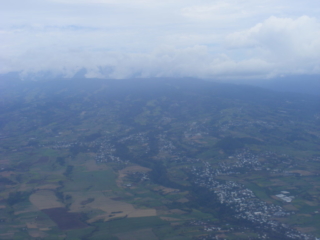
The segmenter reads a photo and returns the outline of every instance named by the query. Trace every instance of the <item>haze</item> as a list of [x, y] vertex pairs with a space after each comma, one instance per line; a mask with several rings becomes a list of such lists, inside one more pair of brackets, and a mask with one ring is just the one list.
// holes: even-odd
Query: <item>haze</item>
[[122, 0], [15, 0], [2, 2], [0, 12], [0, 75], [18, 71], [21, 77], [48, 75], [54, 76], [71, 77], [83, 69], [86, 78], [111, 78], [186, 77], [225, 79], [261, 79], [300, 74], [316, 75], [320, 73], [320, 27], [319, 23], [320, 3], [316, 1], [278, 0], [249, 1], [231, 0], [224, 1], [188, 0], [167, 1], [143, 0], [132, 1]]

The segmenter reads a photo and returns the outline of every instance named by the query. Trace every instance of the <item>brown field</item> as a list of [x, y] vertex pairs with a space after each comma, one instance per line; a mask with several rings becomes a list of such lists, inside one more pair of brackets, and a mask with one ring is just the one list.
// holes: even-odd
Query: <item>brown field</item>
[[35, 229], [31, 229], [31, 231], [29, 228], [28, 233], [29, 235], [34, 238], [41, 238], [48, 237], [46, 236], [48, 235], [43, 232]]
[[313, 227], [309, 227], [301, 228], [297, 227], [297, 230], [301, 232], [306, 233], [312, 232], [317, 230], [317, 229]]
[[160, 191], [164, 194], [167, 194], [172, 193], [176, 191], [178, 191], [178, 189], [168, 188], [166, 187], [160, 186], [153, 189], [156, 191]]
[[33, 194], [29, 197], [30, 202], [39, 209], [41, 210], [45, 209], [56, 208], [64, 207], [64, 205], [60, 202], [57, 199], [53, 191], [45, 190], [40, 190]]
[[132, 232], [122, 233], [115, 235], [121, 240], [154, 240], [158, 240], [158, 239], [154, 233], [153, 234], [152, 229], [143, 229], [136, 231]]
[[203, 140], [203, 136], [200, 135], [198, 136], [189, 137], [188, 140], [190, 140], [200, 144], [207, 144], [207, 142]]
[[[227, 236], [224, 234], [219, 234], [215, 236], [219, 239], [225, 239]], [[238, 234], [241, 235], [243, 234]]]
[[76, 213], [72, 213], [68, 212], [66, 208], [52, 208], [50, 209], [43, 209], [42, 211], [48, 215], [58, 226], [61, 230], [78, 229], [84, 228], [88, 226], [80, 220], [80, 214]]
[[317, 206], [318, 204], [318, 202], [313, 201], [315, 202], [308, 201], [304, 201], [307, 205], [312, 206]]
[[97, 165], [95, 160], [91, 159], [93, 160], [89, 160], [84, 163], [85, 168], [86, 166], [87, 171], [92, 171], [107, 170], [108, 168], [105, 164]]
[[0, 234], [0, 239], [6, 239], [10, 240], [13, 239], [14, 233], [15, 232], [10, 232], [8, 233]]
[[33, 222], [28, 222], [27, 224], [26, 222], [27, 228], [32, 229], [37, 229], [38, 227], [37, 223]]
[[157, 214], [156, 215], [156, 210], [154, 209], [135, 209], [134, 211], [128, 214], [128, 216], [129, 218], [142, 217], [156, 216]]
[[0, 162], [0, 164], [4, 165], [9, 164], [10, 164], [10, 160], [6, 159], [1, 159]]
[[298, 209], [294, 206], [292, 204], [288, 204], [283, 206], [286, 210], [293, 211], [297, 211]]
[[311, 217], [313, 216], [310, 214], [297, 214], [297, 216]]
[[[271, 179], [271, 182], [273, 182], [272, 186], [286, 186], [286, 183], [278, 179]], [[259, 186], [261, 185], [259, 184], [258, 184]], [[265, 186], [260, 186], [263, 187]]]
[[[97, 215], [88, 220], [88, 224], [99, 220], [107, 221], [115, 218], [128, 217], [139, 217], [156, 216], [156, 209], [135, 209], [133, 205], [122, 201], [112, 200], [115, 198], [105, 196], [102, 192], [67, 192], [66, 194], [72, 195], [73, 202], [74, 201], [70, 207], [70, 212], [88, 212], [92, 210], [100, 210], [105, 213]], [[82, 203], [90, 198], [94, 198], [94, 200], [84, 205]]]
[[92, 208], [96, 208], [94, 207], [88, 206], [88, 204], [87, 203], [85, 207], [82, 203], [82, 202], [87, 200], [88, 198], [92, 198], [96, 199], [92, 202], [95, 202], [98, 197], [104, 196], [103, 193], [99, 192], [65, 192], [65, 195], [71, 195], [73, 201], [70, 207], [70, 211], [73, 212], [78, 212], [82, 211], [87, 208], [90, 209], [90, 207]]
[[168, 209], [162, 208], [164, 209], [157, 209], [157, 215], [162, 215], [160, 216], [165, 215], [176, 214], [180, 215], [182, 214], [186, 214], [188, 213], [179, 209]]
[[188, 202], [190, 201], [186, 198], [182, 198], [178, 200], [177, 201], [177, 202], [184, 203]]
[[39, 228], [40, 231], [47, 231], [51, 230], [51, 228]]
[[13, 175], [14, 175], [16, 174], [12, 171], [5, 171], [3, 172], [2, 173], [1, 171], [0, 176], [5, 177], [9, 177]]
[[45, 184], [47, 185], [42, 185], [35, 188], [35, 190], [54, 190], [58, 188], [59, 186], [55, 184]]

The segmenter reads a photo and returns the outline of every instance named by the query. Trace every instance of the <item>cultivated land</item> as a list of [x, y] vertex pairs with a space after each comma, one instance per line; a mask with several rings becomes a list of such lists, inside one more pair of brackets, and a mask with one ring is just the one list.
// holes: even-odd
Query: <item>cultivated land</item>
[[131, 81], [72, 80], [49, 82], [1, 82], [0, 91], [0, 239], [79, 239], [129, 240], [148, 239], [153, 240], [252, 239], [295, 240], [320, 238], [320, 99], [312, 96], [292, 94], [281, 94], [251, 87], [219, 84], [191, 80]]

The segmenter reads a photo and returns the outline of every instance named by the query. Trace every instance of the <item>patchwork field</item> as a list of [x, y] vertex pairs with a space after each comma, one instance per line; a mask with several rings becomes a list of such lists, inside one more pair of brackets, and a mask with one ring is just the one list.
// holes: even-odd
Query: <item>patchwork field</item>
[[[0, 212], [0, 239], [29, 240], [131, 240], [146, 239], [155, 240], [270, 239], [274, 240], [293, 239], [313, 240], [320, 237], [320, 202], [319, 105], [314, 97], [283, 94], [244, 87], [189, 80], [187, 86], [179, 81], [143, 81], [138, 80], [134, 83], [123, 81], [92, 80], [45, 82], [41, 86], [32, 82], [22, 82], [16, 85], [8, 81], [8, 86], [0, 89]], [[258, 229], [262, 217], [268, 224]], [[302, 233], [312, 234], [313, 238], [302, 238]]]
[[64, 204], [58, 201], [58, 200], [53, 191], [47, 190], [40, 190], [35, 193], [31, 195], [30, 195], [29, 199], [31, 203], [39, 209], [41, 210], [46, 209], [55, 208], [59, 208], [64, 207]]

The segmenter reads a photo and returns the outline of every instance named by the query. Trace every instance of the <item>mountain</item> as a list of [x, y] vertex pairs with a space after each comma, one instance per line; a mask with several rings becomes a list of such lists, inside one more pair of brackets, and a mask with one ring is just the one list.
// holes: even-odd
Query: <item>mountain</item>
[[274, 78], [266, 80], [262, 80], [246, 81], [242, 82], [247, 84], [261, 87], [276, 91], [283, 92], [301, 93], [306, 94], [310, 94], [319, 96], [320, 94], [320, 76], [318, 75], [293, 75], [295, 76], [290, 76]]

